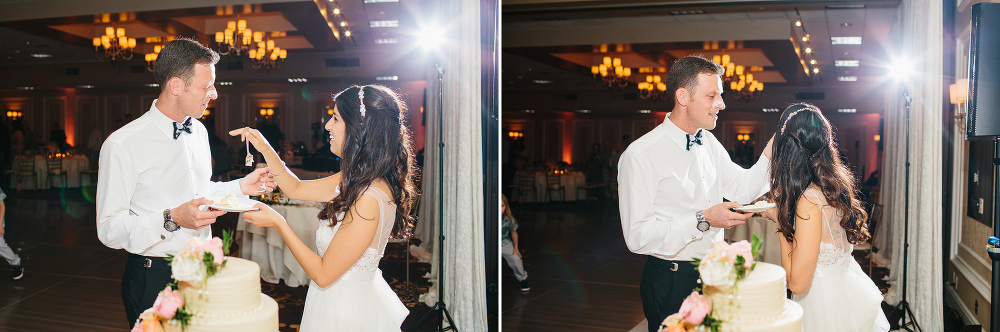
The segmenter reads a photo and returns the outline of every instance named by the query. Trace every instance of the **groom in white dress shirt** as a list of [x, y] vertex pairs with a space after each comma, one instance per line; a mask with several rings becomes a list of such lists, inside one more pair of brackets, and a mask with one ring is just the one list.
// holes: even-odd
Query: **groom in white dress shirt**
[[709, 130], [715, 128], [719, 112], [726, 107], [722, 100], [723, 87], [721, 77], [725, 71], [722, 66], [698, 56], [689, 56], [676, 61], [669, 71], [666, 82], [668, 95], [667, 102], [674, 107], [664, 122], [629, 145], [619, 160], [620, 211], [623, 234], [628, 247], [632, 252], [648, 256], [640, 284], [640, 296], [650, 332], [655, 332], [666, 317], [679, 311], [683, 301], [698, 285], [699, 276], [692, 261], [705, 255], [715, 242], [724, 241], [723, 229], [744, 223], [753, 213], [738, 213], [730, 210], [763, 194], [767, 188], [767, 174], [771, 145], [770, 140], [761, 159], [748, 170], [732, 162], [724, 147]]
[[122, 296], [130, 328], [142, 312], [152, 306], [157, 295], [171, 280], [171, 271], [164, 257], [179, 252], [187, 240], [193, 237], [209, 240], [212, 236], [210, 226], [224, 211], [203, 211], [198, 207], [212, 203], [206, 196], [243, 195], [254, 193], [265, 183], [271, 192], [276, 184], [265, 176], [267, 169], [262, 167], [242, 179], [221, 183], [209, 181], [212, 174], [211, 156], [206, 128], [199, 120], [210, 101], [217, 98], [215, 87], [215, 65], [220, 58], [216, 52], [190, 39], [179, 38], [165, 45], [156, 59], [154, 75], [161, 91], [148, 112], [111, 134], [101, 147], [97, 195], [97, 231], [99, 239], [107, 246], [114, 249], [124, 249], [129, 252], [122, 283]]

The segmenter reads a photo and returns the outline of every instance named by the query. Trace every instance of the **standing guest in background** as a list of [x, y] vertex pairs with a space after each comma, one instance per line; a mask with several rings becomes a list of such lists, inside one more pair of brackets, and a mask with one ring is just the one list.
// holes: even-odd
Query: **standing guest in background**
[[530, 290], [530, 285], [527, 279], [528, 275], [524, 268], [521, 254], [518, 246], [519, 242], [517, 230], [518, 225], [512, 214], [507, 197], [501, 194], [502, 200], [502, 207], [501, 211], [502, 215], [502, 256], [514, 273], [519, 285], [521, 291], [526, 292]]
[[607, 168], [607, 159], [601, 150], [601, 147], [599, 143], [593, 143], [592, 147], [592, 151], [587, 160], [587, 170], [585, 174], [587, 183], [596, 183], [601, 182], [604, 169]]
[[88, 155], [91, 165], [91, 169], [95, 169], [98, 162], [100, 149], [102, 144], [103, 144], [104, 138], [103, 134], [96, 122], [97, 121], [93, 119], [89, 122], [93, 129], [91, 131], [89, 135], [87, 147], [88, 151]]
[[12, 280], [20, 280], [23, 276], [23, 269], [20, 257], [14, 253], [7, 243], [4, 238], [5, 234], [5, 219], [6, 207], [4, 201], [6, 197], [5, 193], [0, 188], [0, 257], [2, 257], [12, 266]]
[[214, 203], [205, 196], [261, 194], [262, 185], [265, 192], [273, 190], [275, 183], [266, 179], [267, 168], [259, 168], [242, 179], [221, 183], [209, 181], [212, 173], [208, 135], [205, 126], [195, 118], [201, 118], [209, 102], [217, 97], [215, 86], [215, 64], [220, 58], [216, 52], [191, 39], [177, 38], [163, 47], [155, 63], [154, 76], [160, 87], [160, 93], [148, 112], [111, 134], [102, 146], [97, 187], [97, 233], [100, 240], [111, 249], [124, 249], [129, 252], [122, 281], [122, 297], [129, 325], [133, 326], [141, 312], [153, 306], [158, 293], [171, 281], [171, 270], [164, 257], [178, 253], [189, 238], [197, 237], [206, 242], [212, 238], [210, 225], [225, 211], [199, 210], [200, 206]]
[[52, 123], [52, 130], [49, 137], [50, 143], [54, 143], [56, 147], [61, 152], [65, 152], [68, 146], [66, 133], [61, 127], [59, 122], [57, 121]]
[[277, 151], [282, 151], [283, 142], [285, 137], [278, 126], [274, 124], [273, 116], [268, 116], [264, 118], [264, 122], [259, 129], [260, 133], [267, 139], [273, 149]]
[[11, 147], [11, 151], [12, 155], [18, 155], [24, 153], [25, 143], [25, 134], [22, 122], [21, 120], [16, 120], [12, 122]]
[[724, 147], [709, 130], [715, 129], [720, 110], [726, 108], [722, 100], [723, 85], [720, 76], [724, 74], [724, 67], [698, 56], [688, 56], [675, 62], [666, 78], [667, 104], [673, 107], [669, 117], [661, 124], [629, 145], [620, 158], [619, 169], [619, 202], [623, 234], [628, 248], [635, 253], [649, 256], [644, 268], [640, 285], [640, 295], [650, 332], [654, 332], [668, 315], [678, 312], [684, 299], [698, 286], [699, 275], [691, 261], [704, 257], [715, 242], [724, 241], [723, 229], [744, 223], [753, 214], [729, 211], [763, 194], [767, 188], [767, 169], [771, 151], [769, 142], [762, 157], [751, 169], [743, 169], [732, 161]]

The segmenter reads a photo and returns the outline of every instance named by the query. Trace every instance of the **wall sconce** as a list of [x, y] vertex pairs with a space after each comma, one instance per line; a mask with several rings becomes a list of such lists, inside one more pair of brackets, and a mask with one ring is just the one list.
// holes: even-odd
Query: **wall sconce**
[[949, 88], [950, 90], [950, 99], [952, 104], [957, 104], [964, 103], [968, 97], [968, 93], [969, 83], [968, 79], [959, 79], [955, 84], [951, 84]]
[[524, 136], [523, 132], [515, 131], [511, 131], [507, 133], [509, 137], [515, 140], [522, 138]]
[[22, 117], [23, 117], [23, 113], [19, 111], [14, 111], [8, 110], [6, 113], [7, 117], [13, 119], [11, 120], [16, 120]]
[[275, 112], [274, 108], [260, 108], [260, 115], [265, 116], [272, 116]]
[[738, 134], [737, 136], [737, 140], [741, 142], [745, 142], [749, 140], [750, 139], [750, 135], [748, 134]]
[[334, 111], [333, 112], [333, 107], [327, 106], [325, 106], [326, 111], [326, 115], [327, 114], [331, 116], [333, 115]]
[[874, 140], [875, 142], [879, 142], [881, 137], [879, 137], [881, 136], [877, 134], [875, 135], [874, 136]]

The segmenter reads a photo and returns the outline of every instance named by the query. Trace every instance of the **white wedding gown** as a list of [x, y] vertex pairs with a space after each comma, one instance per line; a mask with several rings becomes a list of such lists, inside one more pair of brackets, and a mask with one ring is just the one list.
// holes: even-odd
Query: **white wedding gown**
[[853, 246], [846, 238], [846, 232], [840, 224], [842, 212], [828, 205], [821, 192], [813, 188], [808, 188], [803, 195], [821, 208], [826, 231], [822, 236], [816, 268], [810, 289], [801, 295], [793, 294], [792, 299], [798, 302], [803, 309], [803, 332], [832, 331], [843, 332], [847, 331], [882, 332], [888, 331], [890, 326], [881, 308], [882, 295], [877, 287], [852, 256]]
[[[311, 281], [309, 287], [300, 328], [300, 332], [321, 331], [338, 331], [351, 332], [388, 331], [399, 332], [401, 324], [409, 313], [407, 309], [383, 278], [378, 266], [391, 232], [395, 218], [396, 206], [388, 195], [373, 185], [362, 194], [374, 196], [379, 203], [380, 213], [378, 229], [375, 237], [360, 259], [334, 283], [325, 288], [321, 288]], [[341, 224], [329, 228], [330, 220], [320, 220], [316, 236], [317, 251], [320, 256], [324, 255]]]

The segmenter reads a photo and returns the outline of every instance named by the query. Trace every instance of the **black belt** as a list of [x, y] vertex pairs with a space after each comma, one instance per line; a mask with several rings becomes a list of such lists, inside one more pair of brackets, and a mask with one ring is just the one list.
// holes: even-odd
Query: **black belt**
[[170, 270], [170, 263], [163, 257], [150, 257], [138, 255], [129, 252], [127, 260], [127, 264], [133, 264], [141, 266], [145, 268], [155, 269], [160, 270]]
[[696, 272], [696, 266], [693, 261], [679, 261], [665, 260], [652, 256], [648, 256], [647, 265], [663, 268], [667, 269], [674, 272]]

